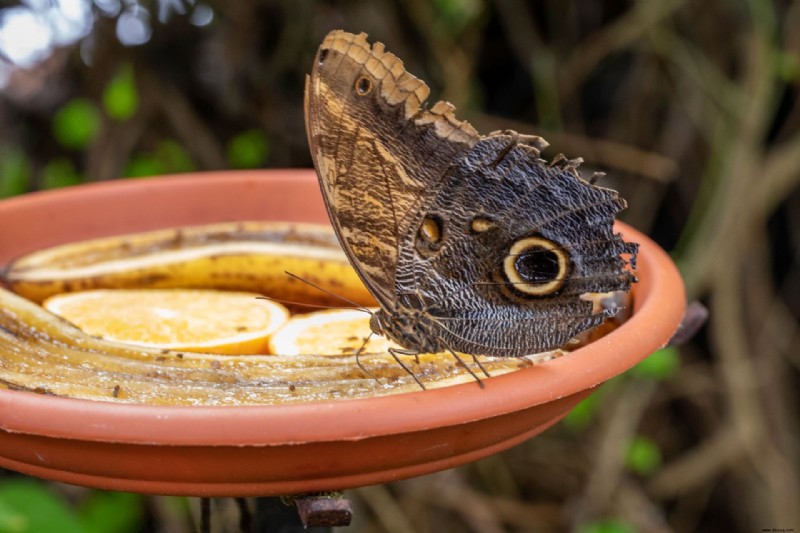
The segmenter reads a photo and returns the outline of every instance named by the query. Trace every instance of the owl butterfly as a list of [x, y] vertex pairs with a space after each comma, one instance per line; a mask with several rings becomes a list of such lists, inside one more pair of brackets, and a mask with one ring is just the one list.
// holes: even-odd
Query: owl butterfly
[[371, 46], [363, 33], [358, 35], [336, 30], [326, 36], [316, 55], [311, 75], [306, 79], [305, 112], [308, 140], [330, 220], [349, 259], [381, 308], [370, 318], [372, 331], [389, 337], [412, 353], [448, 351], [491, 356], [522, 356], [561, 347], [574, 336], [601, 323], [614, 309], [593, 312], [593, 304], [581, 295], [628, 290], [635, 278], [626, 265], [634, 262], [638, 245], [624, 241], [612, 231], [615, 215], [627, 205], [615, 192], [581, 180], [576, 168], [580, 161], [558, 157], [548, 165], [539, 154], [548, 144], [541, 138], [503, 130], [482, 137], [469, 123], [455, 119], [453, 106], [444, 100], [427, 107], [428, 85], [405, 70], [402, 61], [378, 43]]

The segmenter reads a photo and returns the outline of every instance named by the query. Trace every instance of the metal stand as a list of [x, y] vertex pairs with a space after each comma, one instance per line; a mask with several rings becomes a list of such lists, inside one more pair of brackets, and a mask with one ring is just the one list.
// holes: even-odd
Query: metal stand
[[[302, 532], [321, 533], [330, 533], [333, 527], [349, 527], [352, 517], [352, 506], [340, 491], [333, 492], [306, 494], [298, 496], [255, 498], [256, 507], [254, 516], [249, 512], [246, 498], [235, 498], [240, 511], [240, 529], [242, 533], [298, 533]], [[211, 498], [200, 498], [200, 533], [211, 533]]]
[[260, 532], [291, 533], [309, 532], [314, 533], [329, 533], [332, 527], [341, 527], [350, 525], [352, 517], [352, 508], [349, 501], [345, 498], [341, 492], [329, 492], [304, 495], [288, 498], [257, 498], [256, 503], [256, 510], [253, 531]]

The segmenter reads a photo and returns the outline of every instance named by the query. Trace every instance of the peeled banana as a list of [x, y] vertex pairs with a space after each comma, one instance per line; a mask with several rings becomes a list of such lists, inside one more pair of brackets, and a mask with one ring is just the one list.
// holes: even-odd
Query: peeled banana
[[[375, 303], [344, 256], [330, 227], [305, 224], [250, 222], [222, 224], [150, 232], [67, 244], [28, 254], [9, 265], [4, 274], [4, 282], [13, 292], [0, 288], [0, 387], [87, 399], [170, 405], [222, 405], [275, 404], [364, 397], [419, 390], [418, 384], [388, 353], [361, 354], [360, 362], [370, 375], [356, 365], [355, 356], [333, 345], [326, 353], [297, 355], [239, 356], [168, 351], [134, 346], [92, 337], [36, 304], [53, 294], [97, 288], [151, 287], [215, 288], [258, 292], [276, 299], [347, 307], [335, 294], [366, 306]], [[405, 364], [430, 388], [474, 380], [473, 376], [449, 354], [427, 354], [406, 358]], [[513, 358], [479, 358], [491, 375], [502, 374], [531, 363]]]
[[210, 288], [256, 292], [280, 299], [323, 305], [345, 306], [345, 298], [363, 306], [376, 304], [347, 260], [330, 226], [278, 222], [242, 222], [171, 229], [71, 243], [32, 253], [16, 260], [8, 266], [3, 277], [6, 285], [14, 292], [37, 303], [58, 293], [103, 288]]
[[[361, 354], [360, 362], [373, 376], [366, 375], [356, 364], [354, 354], [344, 355], [332, 345], [330, 354], [247, 356], [204, 354], [159, 350], [117, 343], [90, 336], [31, 301], [0, 288], [0, 387], [33, 391], [41, 393], [88, 399], [166, 405], [221, 405], [280, 404], [349, 398], [368, 397], [419, 390], [418, 384], [387, 354]], [[422, 354], [416, 362], [413, 356], [406, 357], [405, 362], [428, 389], [473, 380], [472, 376], [450, 354]], [[532, 363], [518, 358], [481, 358], [481, 362], [491, 375], [500, 375]]]

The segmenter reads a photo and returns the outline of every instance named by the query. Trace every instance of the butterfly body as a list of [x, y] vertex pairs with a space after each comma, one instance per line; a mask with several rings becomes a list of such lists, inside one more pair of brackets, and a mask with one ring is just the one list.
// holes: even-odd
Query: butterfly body
[[328, 35], [319, 50], [306, 89], [306, 117], [309, 142], [330, 218], [348, 257], [382, 308], [371, 320], [372, 329], [414, 352], [450, 350], [476, 355], [519, 356], [560, 347], [575, 335], [602, 322], [607, 313], [596, 313], [584, 294], [628, 290], [634, 277], [625, 266], [637, 248], [613, 233], [613, 218], [625, 205], [615, 191], [594, 186], [578, 177], [575, 160], [548, 164], [539, 157], [546, 144], [541, 138], [505, 131], [481, 136], [467, 123], [454, 118], [452, 105], [440, 101], [426, 109], [427, 85], [405, 71], [399, 59], [384, 50], [380, 43], [370, 46], [365, 36], [336, 31]]
[[373, 314], [370, 321], [370, 327], [374, 333], [386, 336], [397, 343], [420, 353], [435, 353], [443, 351], [449, 347], [442, 345], [437, 325], [430, 313], [423, 309], [417, 309], [401, 305], [394, 309], [380, 309]]

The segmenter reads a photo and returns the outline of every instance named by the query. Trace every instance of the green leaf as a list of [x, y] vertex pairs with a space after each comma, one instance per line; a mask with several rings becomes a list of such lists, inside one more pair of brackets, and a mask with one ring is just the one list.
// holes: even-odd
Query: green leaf
[[173, 140], [168, 139], [160, 142], [156, 149], [155, 156], [163, 168], [164, 173], [175, 173], [191, 171], [197, 169], [188, 153], [180, 144]]
[[642, 436], [636, 436], [629, 444], [625, 459], [626, 466], [633, 472], [644, 475], [651, 473], [659, 467], [662, 463], [662, 454], [657, 444], [649, 438]]
[[135, 156], [129, 161], [123, 173], [124, 177], [142, 177], [191, 171], [197, 168], [188, 153], [180, 144], [173, 140], [168, 139], [160, 142], [153, 153], [142, 153]]
[[62, 146], [73, 149], [81, 149], [89, 145], [96, 136], [100, 126], [100, 115], [94, 104], [87, 99], [74, 99], [60, 108], [56, 113], [53, 120], [53, 133], [56, 139]]
[[128, 493], [95, 491], [82, 506], [80, 510], [80, 519], [87, 533], [132, 533], [139, 530], [142, 520], [142, 499], [139, 495]]
[[571, 411], [567, 415], [564, 419], [565, 425], [571, 429], [576, 430], [584, 429], [593, 419], [598, 409], [600, 402], [600, 394], [593, 393], [582, 401]]
[[617, 519], [609, 519], [585, 524], [578, 527], [578, 533], [636, 533], [636, 529], [624, 521]]
[[155, 156], [148, 154], [140, 154], [133, 157], [128, 163], [123, 173], [124, 177], [146, 177], [160, 175], [165, 173], [163, 165]]
[[58, 158], [48, 163], [42, 170], [42, 178], [41, 182], [42, 188], [50, 189], [70, 186], [82, 183], [84, 179], [76, 170], [71, 160], [64, 158]]
[[800, 54], [793, 52], [788, 52], [780, 50], [774, 52], [773, 57], [774, 67], [778, 78], [782, 81], [790, 83], [800, 79]]
[[0, 482], [0, 532], [7, 533], [49, 533], [53, 532], [66, 533], [86, 533], [75, 515], [66, 503], [43, 482], [27, 478], [11, 478]]
[[9, 146], [5, 147], [0, 147], [0, 198], [5, 198], [27, 192], [29, 188], [31, 173], [31, 169], [30, 164], [24, 152], [19, 148], [15, 146]]
[[256, 168], [261, 166], [266, 160], [268, 153], [268, 142], [266, 137], [262, 131], [255, 129], [251, 129], [240, 133], [233, 137], [227, 144], [227, 156], [229, 165], [234, 168]]
[[121, 121], [125, 121], [133, 116], [137, 110], [139, 101], [132, 66], [126, 65], [117, 72], [115, 77], [110, 80], [103, 93], [103, 105], [106, 113], [110, 118]]
[[635, 366], [631, 371], [633, 375], [656, 380], [664, 380], [676, 375], [679, 370], [681, 365], [680, 352], [676, 347], [667, 347], [655, 352]]
[[15, 532], [24, 532], [28, 526], [28, 522], [27, 518], [13, 507], [0, 498], [0, 532], [6, 532], [10, 533]]
[[558, 66], [555, 55], [550, 51], [543, 49], [530, 56], [530, 67], [532, 74], [531, 80], [533, 84], [539, 126], [543, 129], [558, 131], [562, 126], [561, 106], [558, 86], [555, 82], [558, 78], [557, 74]]
[[438, 16], [440, 22], [446, 30], [451, 36], [456, 36], [473, 20], [479, 16], [482, 10], [482, 2], [479, 0], [434, 0], [431, 4]]
[[565, 426], [573, 430], [582, 430], [592, 421], [602, 406], [604, 397], [618, 389], [624, 381], [624, 375], [617, 375], [607, 381], [593, 390], [590, 396], [581, 401], [564, 419]]

